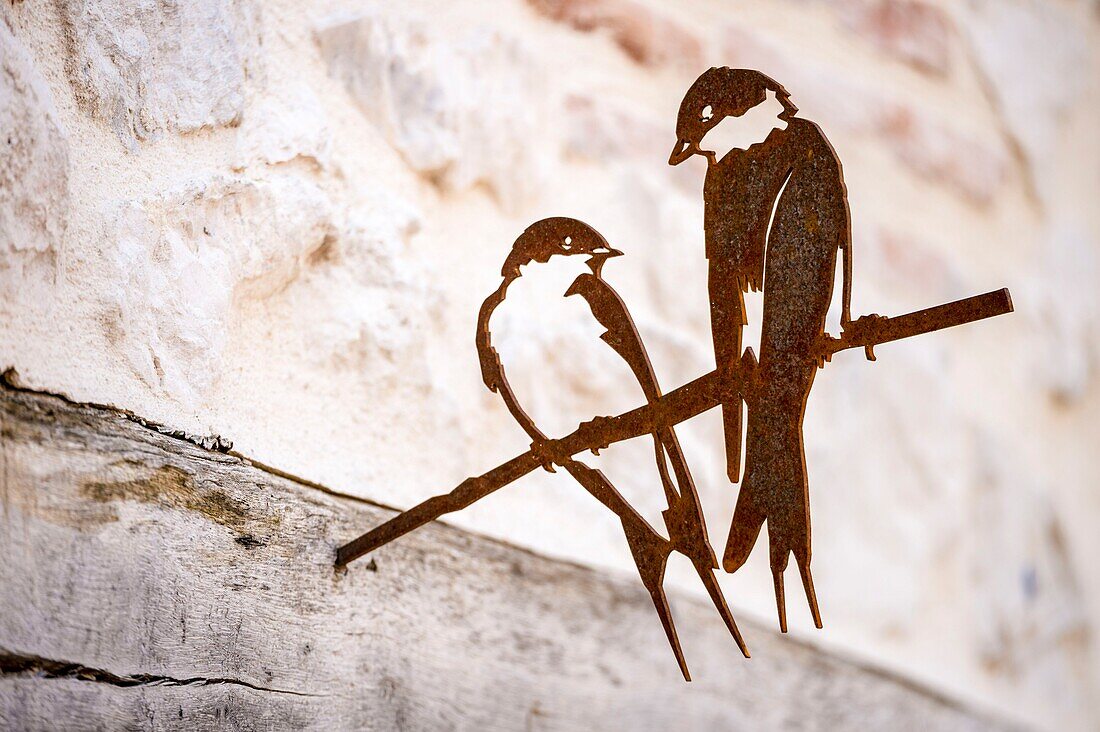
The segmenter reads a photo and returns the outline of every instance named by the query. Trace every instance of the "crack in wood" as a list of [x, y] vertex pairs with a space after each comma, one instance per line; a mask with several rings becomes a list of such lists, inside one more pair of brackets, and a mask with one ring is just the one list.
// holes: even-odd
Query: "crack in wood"
[[93, 402], [80, 402], [63, 393], [28, 387], [22, 384], [17, 369], [9, 365], [0, 374], [0, 389], [51, 397], [56, 398], [72, 406], [106, 410], [117, 414], [132, 422], [152, 431], [170, 438], [182, 440], [211, 451], [226, 454], [231, 453], [233, 446], [232, 441], [216, 434], [200, 435], [173, 428], [153, 420], [147, 419], [129, 410], [105, 404]]
[[189, 687], [223, 685], [241, 686], [258, 691], [306, 697], [325, 696], [309, 693], [261, 686], [238, 679], [222, 677], [201, 677], [177, 678], [164, 675], [148, 674], [129, 674], [121, 675], [102, 669], [94, 668], [73, 662], [50, 659], [31, 654], [22, 654], [0, 649], [0, 676], [27, 675], [45, 679], [74, 679], [126, 688], [152, 686], [184, 686]]

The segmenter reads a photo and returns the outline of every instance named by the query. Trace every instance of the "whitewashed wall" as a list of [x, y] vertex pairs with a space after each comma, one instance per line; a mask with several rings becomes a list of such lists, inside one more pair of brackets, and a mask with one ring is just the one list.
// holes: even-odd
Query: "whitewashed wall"
[[[516, 235], [536, 217], [570, 214], [590, 222], [628, 255], [606, 269], [635, 315], [666, 386], [709, 370], [701, 205], [702, 164], [667, 167], [678, 102], [695, 75], [712, 64], [758, 67], [786, 84], [803, 115], [822, 124], [844, 162], [855, 226], [855, 311], [894, 314], [1007, 285], [1018, 310], [1012, 317], [880, 349], [876, 365], [846, 353], [819, 376], [807, 417], [817, 582], [826, 628], [813, 632], [805, 608], [792, 603], [792, 633], [884, 663], [965, 699], [1048, 728], [1100, 723], [1100, 531], [1100, 346], [1100, 125], [1100, 9], [1084, 0], [790, 0], [665, 4], [640, 0], [541, 0], [483, 3], [23, 0], [0, 5], [0, 366], [15, 367], [25, 385], [124, 408], [194, 434], [222, 436], [245, 455], [344, 492], [406, 507], [526, 448], [522, 433], [481, 383], [472, 344], [475, 315]], [[529, 478], [454, 518], [454, 523], [554, 556], [621, 570], [630, 562], [614, 521], [563, 475]], [[724, 483], [717, 418], [709, 414], [682, 429], [718, 546], [724, 538], [736, 491]], [[774, 611], [764, 552], [724, 585], [735, 607], [771, 622]], [[548, 334], [532, 361], [575, 384], [610, 388], [584, 359], [556, 347], [569, 331]], [[610, 472], [650, 516], [660, 507], [653, 477], [630, 471], [630, 448], [609, 451]], [[674, 572], [673, 582], [694, 591], [689, 574]]]

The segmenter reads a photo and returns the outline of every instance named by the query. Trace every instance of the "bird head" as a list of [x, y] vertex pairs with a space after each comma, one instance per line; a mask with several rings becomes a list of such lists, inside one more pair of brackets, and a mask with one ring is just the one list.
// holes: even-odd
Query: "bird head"
[[621, 251], [611, 248], [600, 234], [590, 226], [578, 220], [565, 217], [553, 217], [540, 220], [530, 225], [516, 240], [502, 270], [502, 275], [507, 279], [513, 279], [520, 276], [520, 268], [532, 262], [546, 263], [555, 255], [567, 256], [582, 255], [589, 257], [585, 262], [596, 276], [607, 259], [622, 255]]
[[703, 73], [688, 90], [680, 106], [677, 123], [677, 142], [669, 159], [669, 165], [676, 165], [696, 154], [704, 154], [712, 165], [716, 162], [715, 152], [700, 149], [700, 144], [707, 132], [727, 117], [740, 117], [748, 110], [766, 100], [768, 90], [774, 91], [784, 108], [781, 119], [788, 119], [797, 111], [785, 89], [777, 82], [759, 71], [724, 67], [714, 67]]

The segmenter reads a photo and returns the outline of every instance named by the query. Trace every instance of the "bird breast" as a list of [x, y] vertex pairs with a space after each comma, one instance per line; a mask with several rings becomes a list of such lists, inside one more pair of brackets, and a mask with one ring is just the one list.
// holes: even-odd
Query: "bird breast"
[[718, 160], [722, 160], [726, 155], [735, 150], [746, 151], [754, 145], [764, 142], [775, 128], [785, 128], [787, 123], [777, 117], [785, 110], [770, 90], [765, 101], [749, 109], [741, 117], [726, 117], [708, 131], [700, 142], [700, 149], [714, 151]]
[[594, 416], [616, 414], [642, 404], [641, 392], [628, 367], [601, 338], [605, 330], [595, 319], [582, 296], [563, 296], [577, 276], [589, 271], [582, 256], [556, 256], [546, 263], [535, 263], [524, 267], [521, 276], [509, 286], [505, 300], [494, 313], [489, 323], [493, 344], [499, 355], [509, 382], [520, 404], [543, 432], [551, 436], [562, 436]]

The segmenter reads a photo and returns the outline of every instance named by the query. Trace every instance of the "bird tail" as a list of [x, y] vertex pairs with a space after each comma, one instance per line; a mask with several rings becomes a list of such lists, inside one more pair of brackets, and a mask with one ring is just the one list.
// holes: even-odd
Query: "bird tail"
[[666, 593], [661, 585], [649, 590], [656, 610], [685, 681], [690, 682], [691, 677], [672, 617]]
[[745, 658], [751, 657], [748, 647], [741, 634], [715, 577], [713, 568], [694, 561], [694, 565], [716, 608]]
[[[809, 558], [800, 556], [796, 553], [796, 563], [799, 569], [805, 593], [815, 627], [819, 629], [823, 627], [818, 603], [809, 566]], [[787, 633], [787, 624], [783, 573], [786, 566], [781, 568], [773, 566], [772, 570], [775, 594], [781, 632]]]

